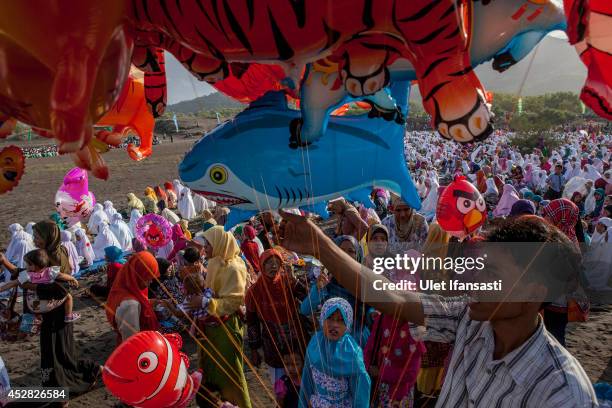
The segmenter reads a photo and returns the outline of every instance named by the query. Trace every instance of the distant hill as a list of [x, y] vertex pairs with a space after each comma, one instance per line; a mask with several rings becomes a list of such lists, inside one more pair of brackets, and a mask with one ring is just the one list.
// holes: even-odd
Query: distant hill
[[[574, 48], [564, 39], [548, 36], [541, 41], [537, 48], [520, 62], [503, 73], [499, 73], [491, 68], [491, 61], [482, 64], [475, 69], [486, 89], [495, 93], [501, 93], [518, 94], [521, 84], [525, 81], [521, 91], [522, 96], [531, 96], [564, 91], [578, 93], [583, 85], [586, 74], [586, 69], [580, 60]], [[233, 108], [245, 106], [221, 94], [217, 92], [205, 96], [168, 106], [169, 111], [185, 113], [190, 113], [205, 110], [218, 110], [224, 108]], [[411, 94], [411, 100], [417, 101], [421, 98], [417, 88]], [[531, 68], [527, 73], [531, 59], [535, 52]]]
[[[478, 66], [475, 71], [486, 89], [493, 92], [514, 94], [518, 94], [522, 82], [525, 81], [521, 92], [521, 96], [532, 96], [558, 92], [568, 92], [579, 93], [586, 77], [587, 70], [580, 60], [574, 48], [564, 39], [548, 36], [542, 40], [537, 48], [517, 64], [503, 73], [499, 73], [491, 68], [491, 61]], [[416, 89], [411, 95], [411, 99], [415, 100], [421, 97]], [[531, 69], [527, 72], [529, 64], [535, 52]]]
[[243, 108], [246, 106], [220, 93], [217, 92], [190, 100], [179, 102], [173, 105], [169, 105], [167, 109], [168, 111], [178, 113], [192, 113], [209, 110], [216, 111], [226, 108]]

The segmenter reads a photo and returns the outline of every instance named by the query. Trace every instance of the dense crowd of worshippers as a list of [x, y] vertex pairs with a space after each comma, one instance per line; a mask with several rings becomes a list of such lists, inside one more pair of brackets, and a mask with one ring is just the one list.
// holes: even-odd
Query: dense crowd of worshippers
[[[141, 330], [176, 332], [199, 340], [198, 365], [204, 376], [197, 398], [198, 406], [251, 407], [254, 403], [244, 370], [266, 366], [267, 378], [259, 378], [281, 407], [475, 407], [598, 407], [592, 384], [577, 359], [564, 347], [570, 294], [564, 294], [555, 301], [475, 302], [461, 293], [389, 292], [384, 300], [367, 297], [368, 282], [376, 277], [370, 270], [378, 258], [402, 254], [445, 257], [453, 238], [435, 222], [436, 205], [442, 188], [457, 175], [467, 176], [486, 199], [489, 223], [460, 244], [469, 246], [473, 242], [553, 242], [560, 246], [559, 260], [576, 259], [582, 267], [576, 268], [584, 291], [612, 293], [612, 210], [611, 135], [563, 132], [561, 146], [553, 150], [538, 149], [523, 155], [508, 143], [508, 134], [499, 131], [473, 149], [445, 143], [429, 131], [414, 131], [407, 134], [405, 155], [424, 205], [417, 212], [382, 187], [372, 189], [373, 208], [339, 198], [330, 202], [328, 207], [336, 222], [326, 231], [299, 210], [266, 211], [227, 232], [223, 226], [230, 211], [192, 193], [177, 180], [146, 188], [143, 194], [128, 193], [124, 203], [98, 203], [88, 221], [62, 231], [55, 221], [10, 225], [11, 240], [0, 262], [5, 272], [4, 296], [15, 296], [20, 285], [26, 299], [31, 293], [41, 299], [41, 385], [70, 387], [71, 393], [84, 392], [100, 374], [100, 365], [77, 359], [71, 327], [82, 318], [72, 310], [73, 299], [65, 288], [80, 285], [74, 277], [93, 269], [97, 278], [81, 295], [105, 305], [108, 322], [117, 335], [117, 345]], [[148, 213], [158, 213], [172, 224], [172, 239], [163, 248], [152, 248], [135, 236], [137, 219]], [[504, 273], [512, 278], [527, 261], [504, 254]], [[393, 282], [415, 278], [401, 268], [384, 271], [384, 278]], [[540, 286], [523, 273], [515, 276], [523, 289]], [[423, 271], [420, 277], [449, 278], [449, 270]]]
[[[58, 156], [59, 152], [58, 147], [54, 144], [49, 145], [27, 146], [20, 146], [25, 158], [46, 158]], [[112, 146], [109, 148], [116, 149], [125, 149], [130, 143], [139, 146], [140, 142], [139, 138], [132, 136], [128, 136], [119, 146]], [[156, 145], [160, 143], [159, 139], [155, 135], [152, 144]]]

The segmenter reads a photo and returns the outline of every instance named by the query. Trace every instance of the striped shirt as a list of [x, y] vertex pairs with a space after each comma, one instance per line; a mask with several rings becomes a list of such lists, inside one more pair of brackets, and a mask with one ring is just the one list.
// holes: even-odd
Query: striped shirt
[[522, 345], [499, 360], [493, 360], [495, 343], [493, 331], [490, 322], [473, 321], [469, 317], [467, 299], [463, 297], [449, 298], [421, 294], [421, 300], [426, 318], [425, 323], [427, 330], [424, 340], [454, 344], [451, 360], [436, 407], [453, 408], [463, 407], [518, 408], [566, 408], [599, 407], [592, 385], [578, 361], [545, 330], [541, 318], [536, 332]]

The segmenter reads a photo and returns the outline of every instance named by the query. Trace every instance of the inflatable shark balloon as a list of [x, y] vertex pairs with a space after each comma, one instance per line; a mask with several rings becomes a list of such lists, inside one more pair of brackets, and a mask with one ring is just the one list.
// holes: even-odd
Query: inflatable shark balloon
[[[297, 208], [323, 215], [326, 201], [345, 195], [367, 196], [373, 186], [384, 187], [398, 193], [409, 206], [419, 209], [421, 203], [410, 176], [403, 154], [405, 129], [403, 124], [378, 118], [368, 118], [367, 114], [352, 116], [335, 116], [330, 119], [329, 130], [324, 137], [309, 145], [301, 148], [290, 147], [288, 128], [300, 115], [299, 111], [289, 109], [283, 92], [269, 92], [253, 103], [233, 120], [225, 123], [204, 136], [186, 155], [179, 166], [179, 175], [184, 184], [194, 192], [222, 205], [231, 207], [230, 218], [226, 224], [227, 229], [259, 212], [270, 209]], [[390, 91], [403, 113], [407, 114], [408, 81], [392, 83]]]

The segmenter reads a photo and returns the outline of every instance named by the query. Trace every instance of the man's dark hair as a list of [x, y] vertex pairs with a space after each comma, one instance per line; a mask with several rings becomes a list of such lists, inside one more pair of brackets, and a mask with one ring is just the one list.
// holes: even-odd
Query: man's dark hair
[[574, 287], [579, 278], [581, 263], [581, 256], [578, 247], [559, 229], [542, 218], [534, 215], [525, 215], [515, 218], [509, 218], [498, 225], [486, 235], [485, 240], [489, 243], [508, 243], [502, 247], [510, 253], [518, 266], [524, 271], [523, 281], [541, 283], [548, 288], [547, 300], [550, 300], [565, 294]]
[[200, 260], [200, 255], [198, 251], [194, 248], [193, 247], [189, 247], [185, 249], [183, 256], [186, 262], [192, 264]]
[[44, 249], [35, 249], [25, 254], [23, 259], [26, 263], [37, 267], [42, 269], [48, 267], [50, 264], [50, 260], [47, 253]]

